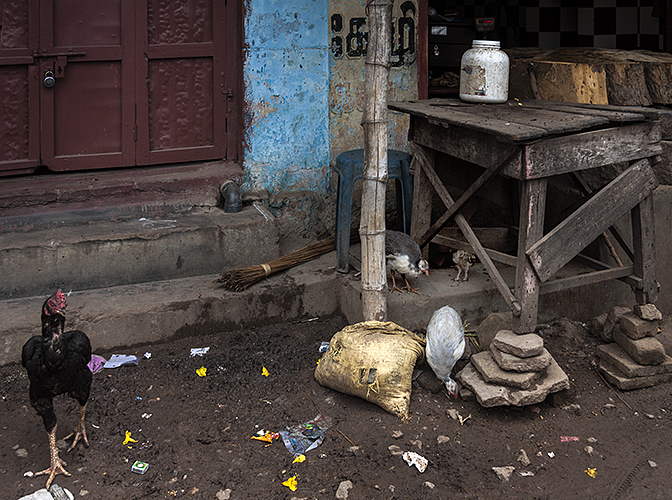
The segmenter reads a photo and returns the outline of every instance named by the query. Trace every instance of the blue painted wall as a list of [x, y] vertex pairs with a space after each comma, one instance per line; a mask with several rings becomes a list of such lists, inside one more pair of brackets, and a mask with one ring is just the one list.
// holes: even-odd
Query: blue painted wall
[[266, 188], [271, 192], [308, 190], [326, 193], [328, 186], [329, 138], [329, 55], [328, 0], [247, 0], [245, 27], [246, 54], [244, 68], [245, 95], [247, 107], [245, 126], [245, 175], [243, 190], [254, 188]]
[[[246, 105], [244, 166], [245, 174], [242, 190], [266, 188], [271, 194], [306, 190], [325, 195], [329, 192], [331, 170], [330, 165], [340, 152], [364, 146], [361, 120], [365, 71], [365, 57], [356, 41], [366, 34], [365, 0], [246, 0], [244, 79]], [[417, 1], [393, 0], [394, 48], [390, 73], [389, 100], [417, 99], [417, 66], [414, 42], [417, 30]], [[405, 149], [408, 116], [390, 112], [390, 148]]]

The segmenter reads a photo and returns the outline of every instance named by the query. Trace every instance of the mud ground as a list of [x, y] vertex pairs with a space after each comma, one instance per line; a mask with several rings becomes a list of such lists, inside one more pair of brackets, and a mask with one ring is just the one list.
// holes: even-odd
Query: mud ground
[[[345, 325], [345, 319], [336, 317], [232, 332], [205, 332], [200, 336], [118, 350], [115, 354], [134, 354], [141, 358], [137, 366], [106, 369], [95, 375], [86, 417], [90, 448], [81, 445], [63, 457], [73, 477], [57, 476], [55, 482], [84, 500], [123, 499], [334, 499], [341, 482], [351, 481], [348, 499], [667, 499], [672, 482], [672, 392], [670, 384], [625, 393], [609, 388], [591, 365], [598, 340], [577, 323], [561, 321], [542, 328], [546, 346], [571, 379], [571, 407], [546, 401], [530, 407], [484, 409], [475, 401], [449, 400], [444, 391], [433, 393], [414, 382], [409, 420], [404, 422], [368, 402], [318, 386], [313, 377], [320, 345]], [[44, 487], [46, 478], [24, 475], [48, 467], [47, 433], [28, 401], [28, 380], [19, 364], [0, 367], [0, 481], [3, 498], [17, 499]], [[314, 418], [321, 413], [333, 420], [322, 445], [306, 454], [304, 463], [292, 463], [293, 458], [280, 439], [271, 444], [251, 439], [260, 430], [278, 431]], [[62, 395], [56, 401], [59, 440], [72, 431], [77, 420], [77, 403]], [[389, 450], [392, 445], [421, 454], [430, 462], [423, 474]], [[492, 467], [516, 467], [508, 483], [497, 476]], [[150, 465], [143, 476], [130, 471], [136, 459]], [[211, 347], [205, 357], [190, 357], [191, 347]], [[296, 492], [281, 484], [294, 475], [298, 481]], [[524, 449], [531, 462], [526, 467], [516, 459]], [[137, 442], [122, 444], [127, 430]], [[464, 421], [450, 417], [448, 410], [456, 410]], [[204, 378], [195, 373], [204, 365], [208, 369]], [[108, 358], [114, 353], [97, 351], [93, 351]], [[261, 375], [264, 366], [270, 376]]]

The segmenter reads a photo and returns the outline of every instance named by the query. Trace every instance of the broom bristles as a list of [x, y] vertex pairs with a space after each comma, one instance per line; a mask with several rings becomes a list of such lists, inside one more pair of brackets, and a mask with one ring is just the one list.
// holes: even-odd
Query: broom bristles
[[[215, 281], [223, 284], [219, 286], [234, 291], [242, 291], [258, 281], [270, 275], [306, 262], [314, 259], [335, 249], [335, 238], [331, 236], [321, 240], [319, 240], [310, 244], [305, 247], [262, 265], [256, 265], [241, 269], [224, 272], [222, 276]], [[351, 243], [359, 238], [354, 232], [351, 238]]]

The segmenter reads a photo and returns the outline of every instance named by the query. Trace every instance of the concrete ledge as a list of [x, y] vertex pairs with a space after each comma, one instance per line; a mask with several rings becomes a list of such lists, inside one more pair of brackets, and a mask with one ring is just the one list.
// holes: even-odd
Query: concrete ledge
[[[337, 288], [341, 275], [327, 268], [329, 261], [326, 256], [313, 262], [306, 268], [295, 268], [272, 276], [241, 292], [229, 292], [212, 284], [219, 274], [74, 292], [68, 299], [67, 329], [81, 329], [90, 337], [94, 350], [104, 351], [125, 346], [163, 342], [171, 338], [192, 336], [278, 322], [289, 322], [332, 315], [338, 312]], [[30, 337], [40, 333], [40, 307], [48, 295], [0, 301], [0, 316], [4, 318], [0, 328], [0, 365], [19, 362], [22, 346]]]
[[248, 207], [234, 215], [215, 208], [192, 214], [174, 214], [166, 219], [141, 218], [116, 222], [108, 222], [40, 230], [17, 234], [12, 232], [0, 233], [0, 267], [3, 271], [0, 281], [0, 295], [14, 298], [51, 294], [59, 286], [66, 291], [101, 288], [113, 286], [181, 278], [221, 272], [225, 269], [243, 267], [268, 261], [278, 257], [278, 235], [275, 221], [253, 207]]

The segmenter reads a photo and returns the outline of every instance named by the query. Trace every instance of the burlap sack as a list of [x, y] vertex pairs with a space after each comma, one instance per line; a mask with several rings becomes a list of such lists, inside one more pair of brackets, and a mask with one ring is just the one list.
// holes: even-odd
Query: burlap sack
[[361, 397], [404, 419], [408, 417], [413, 369], [417, 361], [424, 360], [426, 339], [391, 322], [368, 321], [349, 326], [334, 335], [315, 372], [315, 379], [322, 385], [344, 393]]

